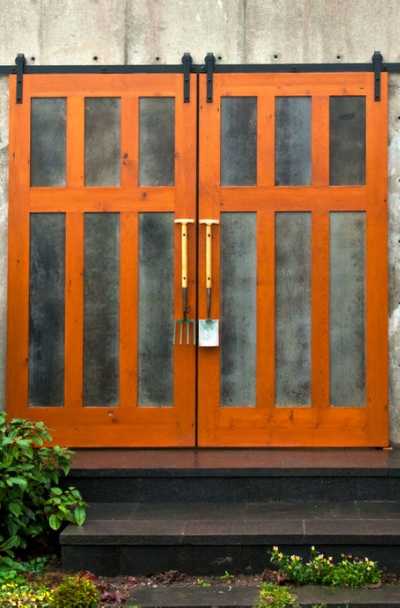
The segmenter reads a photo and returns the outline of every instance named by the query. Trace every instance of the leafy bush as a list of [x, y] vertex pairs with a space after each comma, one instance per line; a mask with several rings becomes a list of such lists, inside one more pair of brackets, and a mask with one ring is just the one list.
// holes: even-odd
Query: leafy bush
[[6, 555], [14, 557], [18, 550], [26, 548], [29, 540], [49, 534], [50, 528], [58, 530], [65, 521], [82, 525], [86, 518], [85, 505], [77, 489], [70, 487], [64, 490], [59, 487], [60, 478], [69, 472], [72, 452], [58, 446], [48, 448], [44, 445], [52, 439], [44, 423], [18, 419], [7, 421], [4, 413], [0, 412], [0, 557]]
[[307, 561], [296, 555], [289, 556], [282, 553], [278, 547], [273, 547], [270, 558], [272, 563], [284, 574], [288, 581], [291, 581], [301, 585], [310, 584], [319, 584], [333, 586], [361, 587], [380, 583], [382, 575], [377, 563], [367, 558], [360, 558], [348, 556], [343, 556], [339, 561], [335, 563], [333, 558], [317, 551], [315, 547], [311, 547], [311, 558]]
[[84, 576], [70, 576], [65, 578], [63, 582], [55, 589], [53, 599], [52, 608], [97, 608], [100, 600], [100, 594], [95, 585], [91, 580]]
[[10, 582], [0, 586], [0, 608], [53, 608], [53, 591], [43, 585], [39, 586], [30, 585], [26, 583], [22, 585], [14, 582]]
[[297, 608], [299, 604], [296, 597], [288, 588], [279, 586], [272, 583], [263, 583], [260, 588], [258, 600], [255, 608]]

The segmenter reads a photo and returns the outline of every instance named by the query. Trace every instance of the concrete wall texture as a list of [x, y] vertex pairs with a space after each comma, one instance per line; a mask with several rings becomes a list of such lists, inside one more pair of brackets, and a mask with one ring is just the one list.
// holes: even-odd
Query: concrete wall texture
[[[190, 51], [195, 62], [201, 63], [206, 53], [212, 50], [222, 63], [294, 62], [369, 62], [374, 50], [381, 50], [386, 61], [400, 61], [400, 0], [262, 0], [0, 0], [0, 64], [13, 64], [17, 52], [23, 52], [31, 64], [72, 64], [179, 63], [183, 52]], [[390, 224], [389, 262], [390, 268], [390, 388], [391, 434], [393, 443], [400, 443], [400, 76], [391, 75], [390, 82], [389, 220]], [[4, 374], [6, 350], [7, 210], [8, 99], [6, 78], [0, 78], [0, 401], [4, 406]]]

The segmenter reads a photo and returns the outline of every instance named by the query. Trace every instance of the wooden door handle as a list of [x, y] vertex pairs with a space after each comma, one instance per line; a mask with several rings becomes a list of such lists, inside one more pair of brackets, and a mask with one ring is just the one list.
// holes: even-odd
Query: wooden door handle
[[206, 288], [211, 290], [212, 286], [212, 226], [215, 224], [219, 224], [219, 220], [211, 219], [201, 219], [200, 224], [206, 224]]
[[181, 224], [181, 288], [186, 289], [188, 285], [188, 232], [187, 225], [194, 223], [193, 219], [184, 218], [180, 218], [175, 220], [175, 224]]

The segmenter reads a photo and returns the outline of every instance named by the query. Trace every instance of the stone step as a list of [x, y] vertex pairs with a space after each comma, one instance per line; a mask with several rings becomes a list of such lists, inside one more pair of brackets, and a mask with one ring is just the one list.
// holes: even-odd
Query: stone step
[[324, 501], [397, 500], [400, 495], [400, 450], [349, 449], [337, 450], [256, 450], [244, 449], [230, 450], [163, 449], [159, 450], [77, 450], [72, 469], [66, 483], [77, 486], [88, 502], [141, 502], [146, 504], [172, 502], [198, 502], [217, 503], [257, 501]]
[[400, 504], [395, 501], [350, 501], [338, 503], [321, 502], [286, 503], [276, 502], [210, 503], [99, 503], [90, 505], [88, 520], [84, 527], [68, 526], [61, 535], [62, 558], [65, 569], [89, 570], [101, 575], [134, 574], [150, 574], [173, 569], [194, 574], [221, 574], [225, 571], [254, 573], [262, 571], [268, 564], [268, 550], [276, 544], [286, 551], [307, 554], [310, 546], [314, 545], [335, 556], [345, 553], [369, 557], [393, 571], [400, 571]]
[[[176, 584], [159, 586], [155, 588], [150, 587], [140, 588], [134, 592], [127, 607], [138, 606], [145, 608], [207, 608], [211, 607], [220, 608], [253, 608], [257, 600], [258, 590], [254, 587], [233, 587], [229, 589], [225, 586], [209, 588], [191, 587]], [[317, 605], [322, 605], [327, 608], [398, 608], [400, 604], [400, 585], [387, 585], [377, 589], [332, 589], [308, 586], [294, 589], [302, 608], [311, 608]]]

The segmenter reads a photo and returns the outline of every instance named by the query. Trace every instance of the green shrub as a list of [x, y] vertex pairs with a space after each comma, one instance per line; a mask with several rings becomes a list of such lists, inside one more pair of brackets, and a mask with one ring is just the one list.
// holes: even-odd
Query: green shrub
[[100, 600], [100, 594], [95, 585], [92, 581], [84, 576], [70, 576], [65, 578], [63, 582], [57, 587], [54, 593], [52, 608], [97, 608]]
[[378, 584], [381, 580], [382, 574], [376, 562], [371, 560], [348, 556], [343, 556], [339, 561], [335, 562], [333, 558], [317, 551], [315, 547], [311, 547], [311, 558], [307, 561], [296, 555], [286, 555], [280, 551], [278, 547], [274, 547], [271, 553], [270, 560], [289, 581], [302, 585], [309, 584], [317, 584], [333, 586], [364, 587], [363, 586]]
[[0, 586], [9, 582], [24, 583], [27, 575], [32, 575], [43, 574], [43, 573], [48, 561], [48, 557], [40, 557], [24, 562], [18, 561], [12, 558], [6, 556], [4, 557], [0, 557]]
[[299, 605], [296, 597], [287, 587], [283, 587], [272, 583], [263, 583], [260, 588], [258, 600], [255, 608], [298, 608]]
[[59, 446], [49, 447], [44, 445], [52, 439], [44, 423], [18, 419], [7, 421], [4, 413], [0, 412], [0, 555], [14, 557], [18, 550], [26, 548], [29, 540], [49, 534], [51, 528], [55, 530], [59, 529], [64, 521], [82, 525], [86, 516], [84, 503], [78, 490], [71, 487], [65, 490], [59, 487], [60, 478], [69, 472], [72, 452]]
[[22, 585], [14, 582], [10, 582], [0, 586], [0, 608], [53, 608], [53, 591], [43, 585], [39, 586], [30, 585], [26, 583]]

